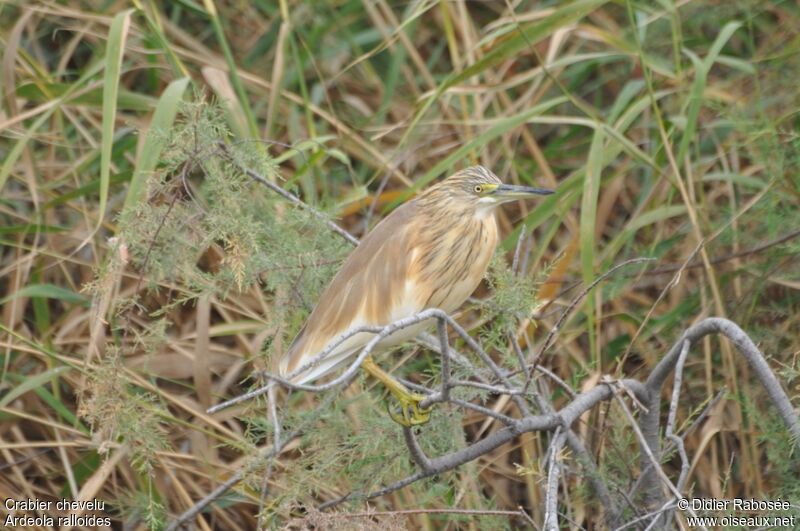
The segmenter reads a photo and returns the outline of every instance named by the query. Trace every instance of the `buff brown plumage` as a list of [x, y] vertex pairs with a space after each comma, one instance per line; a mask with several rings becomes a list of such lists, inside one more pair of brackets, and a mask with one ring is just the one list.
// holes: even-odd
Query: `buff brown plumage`
[[[363, 325], [382, 326], [429, 308], [438, 308], [450, 313], [457, 309], [477, 287], [484, 275], [498, 239], [498, 229], [493, 210], [503, 202], [553, 192], [544, 189], [505, 185], [490, 170], [477, 166], [460, 171], [426, 190], [414, 199], [402, 205], [376, 225], [349, 256], [323, 293], [311, 314], [284, 356], [277, 363], [277, 372], [299, 384], [308, 383], [330, 373], [353, 356], [370, 340], [371, 334], [364, 332], [350, 337], [312, 367], [303, 368], [332, 341], [352, 329]], [[379, 348], [387, 348], [413, 338], [432, 323], [423, 322], [392, 334], [379, 344]], [[389, 385], [385, 376], [369, 357], [364, 367], [388, 385], [394, 394], [403, 393], [403, 387], [396, 381]], [[411, 423], [419, 423], [410, 418], [404, 408], [403, 418]]]

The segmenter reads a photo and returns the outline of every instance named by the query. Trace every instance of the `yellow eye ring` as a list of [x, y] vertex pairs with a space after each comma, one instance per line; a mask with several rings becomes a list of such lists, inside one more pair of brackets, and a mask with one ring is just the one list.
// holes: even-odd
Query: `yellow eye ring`
[[474, 190], [475, 193], [480, 193], [483, 191], [483, 187], [480, 185], [475, 185]]

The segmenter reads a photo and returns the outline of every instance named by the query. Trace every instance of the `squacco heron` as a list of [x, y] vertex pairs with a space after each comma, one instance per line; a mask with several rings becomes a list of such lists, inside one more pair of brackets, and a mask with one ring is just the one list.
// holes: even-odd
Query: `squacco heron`
[[[291, 379], [294, 383], [305, 384], [330, 373], [352, 356], [356, 356], [372, 337], [366, 332], [353, 335], [312, 366], [302, 369], [332, 341], [350, 330], [362, 326], [383, 326], [429, 308], [438, 308], [448, 313], [457, 309], [477, 287], [484, 275], [498, 239], [498, 229], [494, 211], [498, 205], [509, 201], [554, 193], [550, 190], [504, 184], [491, 172], [480, 165], [459, 171], [398, 208], [376, 225], [362, 240], [327, 287], [301, 330], [277, 365], [277, 372], [283, 377], [302, 370]], [[389, 410], [392, 417], [404, 427], [428, 422], [430, 410], [418, 406], [425, 396], [413, 392], [379, 368], [370, 355], [361, 365], [365, 370], [383, 383], [400, 403], [399, 414]], [[383, 350], [413, 338], [432, 323], [422, 323], [400, 330], [381, 341], [377, 346]]]

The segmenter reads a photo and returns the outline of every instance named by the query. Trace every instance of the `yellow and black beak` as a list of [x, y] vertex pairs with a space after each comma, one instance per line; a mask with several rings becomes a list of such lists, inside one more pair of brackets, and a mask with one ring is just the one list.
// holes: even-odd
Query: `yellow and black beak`
[[494, 199], [500, 202], [504, 202], [519, 199], [529, 198], [536, 195], [549, 195], [554, 193], [554, 190], [526, 186], [522, 186], [503, 184], [493, 184], [488, 186], [489, 189], [486, 192], [486, 196]]

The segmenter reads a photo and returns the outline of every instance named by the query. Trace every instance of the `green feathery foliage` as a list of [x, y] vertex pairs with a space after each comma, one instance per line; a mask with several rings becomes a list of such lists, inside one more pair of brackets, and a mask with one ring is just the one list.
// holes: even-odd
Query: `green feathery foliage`
[[88, 381], [78, 413], [89, 421], [92, 429], [102, 443], [98, 451], [102, 453], [108, 450], [111, 443], [124, 443], [130, 452], [132, 463], [141, 474], [149, 474], [157, 461], [156, 452], [167, 449], [169, 445], [161, 418], [169, 416], [161, 408], [158, 398], [154, 395], [128, 385], [123, 375], [123, 369], [120, 363], [120, 352], [110, 345], [109, 350], [96, 369], [90, 371]]
[[293, 337], [311, 308], [318, 294], [336, 270], [348, 249], [347, 244], [332, 236], [323, 222], [301, 209], [290, 205], [240, 170], [239, 164], [275, 181], [283, 179], [276, 164], [258, 143], [233, 144], [230, 149], [238, 165], [224, 161], [218, 145], [230, 136], [219, 106], [202, 101], [184, 104], [173, 129], [164, 135], [164, 154], [160, 166], [148, 180], [146, 199], [120, 217], [120, 233], [129, 250], [132, 263], [153, 287], [164, 281], [174, 282], [184, 290], [166, 308], [189, 301], [207, 293], [224, 300], [230, 293], [240, 293], [257, 286], [269, 293], [275, 310], [268, 316], [268, 325], [282, 331], [284, 339]]

